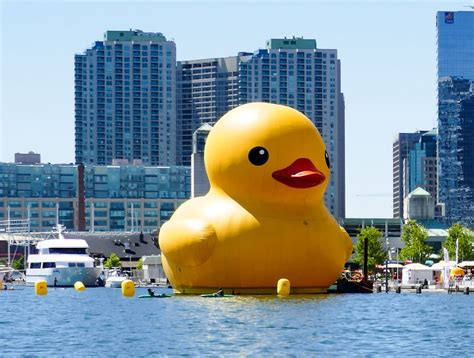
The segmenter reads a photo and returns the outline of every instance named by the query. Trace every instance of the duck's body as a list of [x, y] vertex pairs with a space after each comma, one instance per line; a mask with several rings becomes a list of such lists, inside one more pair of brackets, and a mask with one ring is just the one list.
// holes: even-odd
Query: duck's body
[[[242, 154], [230, 149], [227, 158], [205, 159], [211, 183], [211, 190], [206, 196], [192, 199], [183, 204], [160, 230], [160, 246], [162, 251], [164, 269], [172, 285], [180, 293], [199, 293], [222, 287], [237, 293], [255, 293], [274, 292], [278, 280], [285, 277], [290, 281], [293, 292], [322, 292], [337, 279], [344, 263], [351, 254], [352, 244], [348, 236], [329, 213], [322, 202], [323, 189], [314, 189], [329, 176], [329, 168], [319, 170], [321, 163], [311, 166], [309, 157], [322, 154], [315, 149], [323, 143], [309, 141], [308, 148], [301, 148], [302, 159], [295, 160], [292, 148], [288, 147], [276, 157], [277, 149], [271, 141], [254, 134], [244, 139], [238, 146], [243, 145]], [[305, 116], [299, 115], [295, 126], [280, 130], [281, 134], [290, 141], [294, 135], [302, 141], [320, 138], [315, 128], [299, 118]], [[224, 155], [222, 145], [233, 147], [210, 134], [206, 148]], [[257, 152], [265, 154], [262, 149], [270, 148], [265, 161], [252, 158], [248, 148], [264, 144]], [[264, 107], [263, 114], [273, 116], [274, 106], [280, 111], [282, 106], [257, 104]], [[285, 177], [287, 171], [294, 166], [298, 167], [298, 173]], [[283, 115], [294, 115], [294, 110], [283, 109]], [[261, 110], [253, 104], [253, 109]], [[319, 174], [315, 176], [311, 168]]]

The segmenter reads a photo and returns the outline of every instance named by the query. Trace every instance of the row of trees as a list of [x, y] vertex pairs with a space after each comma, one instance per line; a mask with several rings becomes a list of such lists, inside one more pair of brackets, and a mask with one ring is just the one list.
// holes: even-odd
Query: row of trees
[[[401, 238], [405, 245], [400, 252], [400, 259], [424, 263], [433, 252], [433, 248], [426, 243], [428, 236], [428, 232], [424, 227], [413, 220], [409, 220], [404, 226], [402, 230]], [[365, 227], [358, 233], [355, 249], [355, 262], [363, 265], [364, 239], [368, 238], [368, 266], [369, 270], [373, 271], [376, 265], [383, 264], [388, 257], [388, 252], [383, 242], [379, 240], [384, 236], [381, 231], [374, 227]], [[443, 245], [448, 251], [450, 257], [455, 257], [456, 245], [456, 240], [458, 240], [458, 256], [460, 261], [474, 259], [474, 254], [473, 247], [474, 237], [466, 228], [459, 224], [453, 224], [448, 231], [448, 236]], [[442, 249], [440, 253], [442, 258]]]

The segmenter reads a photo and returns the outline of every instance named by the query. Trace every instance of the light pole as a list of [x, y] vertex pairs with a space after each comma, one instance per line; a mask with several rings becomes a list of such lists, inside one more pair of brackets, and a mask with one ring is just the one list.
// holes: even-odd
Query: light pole
[[389, 244], [389, 240], [387, 235], [386, 240], [387, 256], [385, 262], [385, 290], [387, 294], [389, 292], [388, 283], [388, 262]]
[[400, 281], [398, 280], [400, 280], [399, 271], [399, 248], [396, 248], [396, 252], [397, 268], [397, 285]]

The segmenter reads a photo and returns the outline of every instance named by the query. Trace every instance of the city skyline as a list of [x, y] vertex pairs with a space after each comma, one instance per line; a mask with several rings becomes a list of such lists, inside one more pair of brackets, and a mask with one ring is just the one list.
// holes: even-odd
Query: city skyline
[[[316, 39], [319, 48], [337, 48], [342, 66], [342, 89], [346, 102], [346, 216], [351, 217], [392, 217], [392, 140], [395, 133], [434, 128], [436, 123], [436, 10], [462, 10], [463, 3], [434, 2], [398, 3], [388, 2], [381, 4], [362, 2], [345, 4], [339, 3], [297, 3], [289, 8], [283, 3], [275, 3], [268, 9], [268, 2], [220, 4], [216, 3], [185, 3], [175, 4], [160, 2], [143, 3], [143, 8], [120, 2], [121, 11], [107, 3], [64, 4], [52, 3], [43, 4], [6, 2], [2, 4], [2, 81], [2, 123], [0, 161], [12, 162], [14, 152], [38, 151], [45, 162], [66, 163], [74, 161], [74, 122], [73, 89], [74, 73], [73, 56], [89, 47], [93, 39], [100, 38], [105, 31], [133, 28], [161, 32], [176, 43], [178, 60], [190, 60], [237, 55], [237, 51], [252, 51], [263, 46], [264, 42], [272, 37], [297, 36]], [[225, 29], [226, 20], [216, 17], [214, 26], [206, 25], [206, 16], [216, 16], [221, 11], [242, 14], [247, 12], [247, 27]], [[193, 18], [193, 14], [203, 19], [201, 26], [190, 32], [172, 20], [180, 17], [179, 23], [184, 24]], [[34, 34], [43, 41], [24, 41], [31, 46], [18, 46], [18, 40]], [[168, 15], [153, 23], [151, 9]], [[49, 95], [41, 93], [42, 84], [47, 84]], [[55, 102], [45, 102], [44, 97], [49, 98], [58, 97]], [[373, 31], [374, 26], [386, 30], [377, 33]], [[73, 15], [78, 20], [69, 26]], [[56, 41], [54, 36], [71, 41]], [[30, 106], [20, 106], [26, 99]], [[80, 27], [82, 21], [88, 27]], [[96, 11], [89, 14], [87, 9]]]

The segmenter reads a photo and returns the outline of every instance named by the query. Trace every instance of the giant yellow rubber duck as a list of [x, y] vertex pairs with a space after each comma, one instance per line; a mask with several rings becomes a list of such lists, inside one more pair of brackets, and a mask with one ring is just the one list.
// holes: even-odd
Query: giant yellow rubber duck
[[215, 124], [208, 137], [205, 148], [205, 164], [211, 188], [207, 195], [190, 199], [179, 207], [168, 222], [162, 226], [159, 236], [163, 267], [170, 282], [177, 292], [194, 294], [209, 292], [218, 288], [238, 294], [274, 293], [278, 280], [284, 277], [290, 281], [292, 293], [315, 293], [325, 291], [339, 276], [344, 264], [352, 252], [352, 243], [346, 232], [342, 229], [324, 206], [323, 196], [330, 177], [330, 163], [322, 138], [313, 123], [301, 113], [289, 107], [265, 103], [251, 103], [235, 108], [226, 114]]

